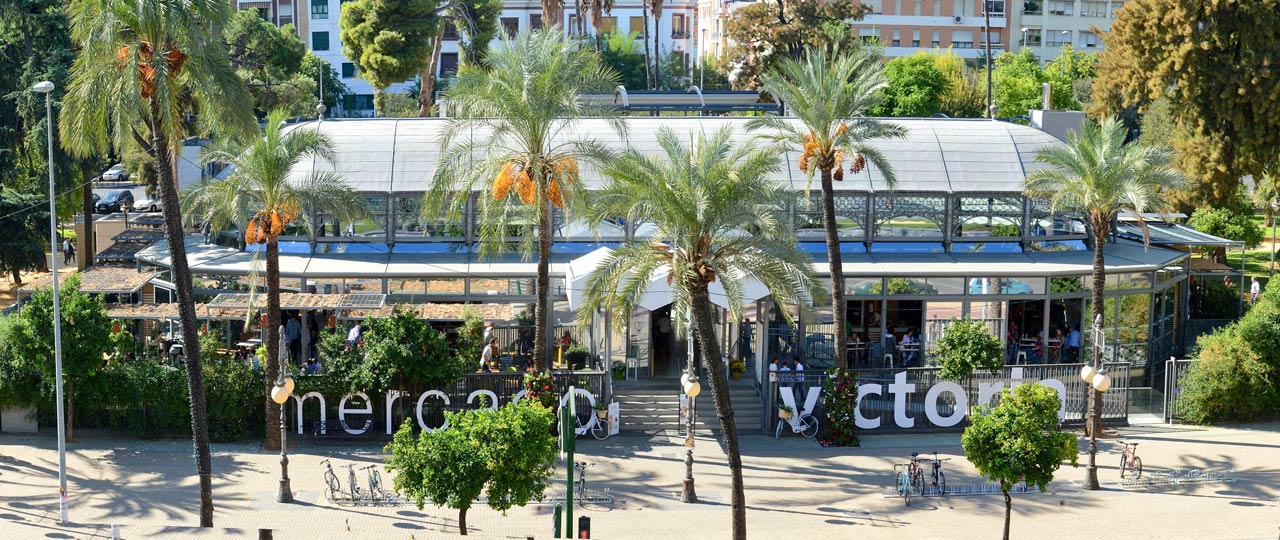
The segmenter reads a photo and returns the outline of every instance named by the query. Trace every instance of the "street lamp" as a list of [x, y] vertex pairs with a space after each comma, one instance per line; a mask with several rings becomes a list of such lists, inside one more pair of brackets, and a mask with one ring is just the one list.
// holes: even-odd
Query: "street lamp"
[[1270, 260], [1269, 273], [1274, 276], [1275, 270], [1276, 235], [1276, 224], [1277, 218], [1280, 213], [1280, 198], [1274, 196], [1270, 202], [1270, 206], [1272, 210], [1272, 233], [1270, 250]]
[[1029, 30], [1029, 28], [1024, 27], [1020, 29], [1022, 36], [1022, 46], [1024, 50], [1027, 46], [1027, 33]]
[[51, 266], [52, 277], [54, 347], [55, 360], [56, 411], [58, 458], [59, 495], [60, 523], [68, 523], [66, 468], [65, 459], [65, 423], [61, 337], [60, 299], [57, 259], [57, 219], [55, 201], [55, 187], [53, 141], [53, 123], [51, 93], [55, 87], [54, 82], [42, 81], [32, 87], [32, 91], [45, 95], [46, 107], [49, 190]]
[[288, 475], [288, 459], [286, 451], [286, 440], [287, 432], [285, 418], [285, 404], [288, 400], [294, 388], [294, 380], [286, 375], [286, 368], [285, 355], [287, 354], [283, 337], [286, 329], [281, 324], [279, 335], [281, 336], [280, 341], [278, 359], [278, 375], [275, 385], [271, 391], [271, 400], [280, 405], [280, 452], [281, 476], [277, 501], [283, 503], [290, 503], [294, 500], [291, 492], [290, 481]]
[[[1065, 80], [1065, 60], [1060, 62], [1060, 73], [1063, 79]], [[1062, 30], [1061, 33], [1064, 37], [1064, 41], [1070, 41], [1070, 30]]]
[[1097, 432], [1100, 427], [1101, 395], [1110, 388], [1111, 382], [1110, 376], [1102, 372], [1100, 359], [1103, 352], [1103, 341], [1106, 335], [1102, 327], [1103, 323], [1101, 314], [1095, 318], [1093, 325], [1092, 361], [1093, 365], [1086, 363], [1081, 369], [1080, 374], [1081, 378], [1086, 384], [1086, 389], [1089, 393], [1086, 427], [1089, 437], [1089, 460], [1086, 469], [1087, 474], [1084, 489], [1089, 490], [1096, 490], [1100, 488], [1097, 476], [1096, 457], [1097, 449], [1096, 442]]
[[[681, 380], [682, 389], [689, 398], [689, 403], [687, 419], [686, 448], [686, 456], [685, 460], [686, 470], [686, 476], [680, 498], [683, 503], [697, 503], [698, 501], [695, 489], [695, 482], [692, 474], [694, 430], [696, 418], [696, 398], [700, 393], [700, 384], [696, 375], [693, 371], [691, 361], [690, 371], [682, 375]], [[690, 347], [694, 346], [691, 339]]]

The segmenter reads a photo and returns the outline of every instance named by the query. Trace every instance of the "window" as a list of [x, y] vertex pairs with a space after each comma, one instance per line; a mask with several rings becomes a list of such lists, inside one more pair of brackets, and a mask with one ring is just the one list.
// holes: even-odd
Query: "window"
[[858, 31], [859, 40], [865, 44], [880, 44], [879, 29], [874, 27], [872, 28], [859, 28]]
[[932, 34], [931, 47], [936, 48], [940, 46], [940, 30], [936, 29], [932, 30]]
[[1023, 39], [1021, 45], [1025, 47], [1028, 46], [1040, 46], [1042, 42], [1041, 29], [1037, 28], [1028, 28], [1023, 33]]
[[988, 0], [986, 4], [988, 12], [993, 16], [1005, 16], [1005, 0]]
[[1092, 0], [1084, 0], [1081, 5], [1081, 9], [1080, 16], [1085, 17], [1103, 17], [1107, 16], [1107, 9], [1108, 5], [1106, 1]]
[[893, 35], [891, 43], [891, 46], [896, 47], [900, 46], [900, 29], [893, 29]]
[[1063, 45], [1071, 42], [1071, 32], [1068, 30], [1059, 31], [1055, 30], [1050, 30], [1045, 35], [1045, 41], [1048, 46], [1060, 47]]
[[328, 51], [330, 47], [329, 38], [329, 32], [312, 32], [312, 49], [316, 51]]
[[579, 25], [580, 19], [577, 14], [570, 14], [568, 20], [568, 28], [567, 28], [569, 35], [575, 35], [575, 36], [579, 34]]
[[456, 25], [454, 24], [452, 20], [447, 19], [444, 21], [443, 36], [443, 40], [458, 40], [459, 37]]
[[535, 31], [542, 29], [542, 18], [541, 14], [530, 14], [530, 29]]
[[457, 72], [459, 60], [458, 53], [442, 53], [440, 57], [440, 75], [443, 77], [452, 77]]
[[1080, 31], [1080, 39], [1082, 47], [1087, 48], [1097, 48], [1100, 44], [1100, 40], [1097, 34], [1089, 31]]
[[933, 5], [933, 9], [932, 16], [942, 16], [942, 4], [941, 0], [934, 0]]
[[689, 37], [689, 33], [685, 14], [679, 13], [675, 13], [672, 17], [672, 39], [684, 39]]
[[312, 19], [328, 19], [329, 8], [328, 4], [328, 0], [311, 0], [311, 15]]
[[1027, 0], [1024, 2], [1023, 13], [1025, 15], [1039, 15], [1043, 13], [1043, 7], [1042, 2], [1045, 0]]
[[644, 17], [640, 16], [631, 16], [629, 20], [629, 32], [633, 33], [636, 37], [636, 39], [644, 39], [646, 28]]
[[913, 15], [923, 15], [922, 10], [922, 0], [914, 0], [914, 10]]
[[863, 0], [859, 3], [863, 6], [869, 9], [869, 14], [879, 14], [883, 13], [882, 0]]
[[373, 94], [345, 94], [343, 101], [343, 109], [350, 111], [365, 111], [373, 109]]
[[911, 47], [920, 47], [920, 30], [917, 29], [912, 31], [912, 38]]
[[1073, 15], [1074, 0], [1050, 0], [1047, 2], [1049, 13], [1055, 15]]
[[973, 48], [973, 37], [974, 35], [972, 30], [953, 30], [951, 34], [951, 47], [959, 49], [969, 49]]
[[614, 16], [601, 17], [600, 27], [595, 29], [600, 34], [606, 34], [615, 32], [617, 27], [617, 17]]
[[343, 62], [341, 65], [341, 78], [353, 78], [357, 76], [357, 71], [356, 67], [353, 63], [347, 62]]
[[514, 17], [503, 17], [500, 19], [502, 27], [504, 33], [508, 39], [515, 37], [519, 29], [519, 19]]
[[293, 23], [292, 15], [286, 14], [281, 14], [279, 18], [279, 25], [281, 26]]

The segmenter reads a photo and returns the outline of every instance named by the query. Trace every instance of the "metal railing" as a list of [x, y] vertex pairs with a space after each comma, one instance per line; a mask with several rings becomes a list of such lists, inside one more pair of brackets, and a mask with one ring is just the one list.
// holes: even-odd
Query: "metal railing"
[[[859, 406], [860, 414], [866, 419], [880, 418], [880, 426], [873, 430], [863, 430], [877, 433], [899, 431], [959, 431], [968, 425], [967, 413], [965, 419], [952, 426], [940, 426], [933, 423], [926, 412], [929, 402], [933, 401], [935, 415], [946, 419], [957, 413], [957, 399], [946, 391], [929, 400], [928, 390], [943, 380], [938, 377], [939, 367], [921, 368], [886, 368], [849, 370], [856, 376], [859, 386], [869, 384], [879, 385], [880, 393], [862, 396]], [[1082, 364], [1049, 364], [1042, 365], [1005, 366], [998, 372], [978, 372], [969, 381], [951, 381], [964, 388], [968, 407], [979, 406], [984, 388], [993, 407], [998, 401], [999, 389], [1018, 384], [1030, 384], [1053, 379], [1062, 385], [1065, 406], [1063, 425], [1072, 426], [1084, 425], [1087, 414], [1088, 393], [1079, 375]], [[763, 424], [765, 434], [772, 434], [776, 426], [780, 389], [792, 388], [797, 406], [801, 408], [808, 388], [821, 387], [828, 376], [823, 372], [807, 371], [800, 375], [790, 372], [777, 373], [777, 379], [763, 382]], [[1112, 388], [1103, 394], [1101, 417], [1104, 425], [1126, 425], [1128, 421], [1129, 365], [1124, 363], [1105, 363], [1103, 368], [1112, 378]], [[899, 427], [894, 420], [896, 402], [900, 400], [904, 401], [905, 413], [913, 425], [909, 428]], [[894, 384], [914, 385], [912, 392], [892, 393], [889, 387]], [[826, 395], [821, 395], [813, 414], [821, 418]], [[898, 381], [899, 375], [904, 375], [904, 381]]]
[[1183, 418], [1179, 400], [1181, 393], [1183, 379], [1191, 368], [1198, 360], [1194, 359], [1179, 359], [1171, 358], [1165, 362], [1163, 393], [1164, 406], [1163, 419], [1166, 423], [1179, 423]]

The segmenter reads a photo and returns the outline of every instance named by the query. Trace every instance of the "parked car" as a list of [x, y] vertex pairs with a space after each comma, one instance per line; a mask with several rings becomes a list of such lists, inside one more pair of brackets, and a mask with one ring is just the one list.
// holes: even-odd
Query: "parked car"
[[95, 211], [98, 213], [111, 213], [131, 209], [134, 203], [134, 197], [129, 189], [128, 190], [112, 191], [103, 196], [95, 205]]
[[128, 179], [128, 173], [123, 164], [117, 163], [102, 173], [100, 177], [102, 181], [123, 181]]
[[155, 198], [151, 196], [144, 196], [135, 200], [131, 208], [136, 212], [156, 212], [160, 210], [159, 201]]

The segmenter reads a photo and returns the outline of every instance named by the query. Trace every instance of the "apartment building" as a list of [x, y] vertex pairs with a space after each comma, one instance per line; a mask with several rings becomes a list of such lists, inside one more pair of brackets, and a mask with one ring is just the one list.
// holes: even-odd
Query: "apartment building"
[[[857, 2], [870, 8], [870, 13], [861, 20], [850, 23], [863, 40], [878, 41], [884, 46], [886, 56], [893, 57], [910, 55], [922, 50], [950, 48], [962, 58], [975, 59], [981, 57], [987, 42], [987, 21], [983, 0], [861, 0]], [[985, 0], [990, 13], [990, 45], [993, 55], [1006, 51], [1009, 41], [1006, 0]]]
[[[373, 87], [360, 76], [358, 66], [343, 54], [339, 26], [341, 4], [348, 0], [239, 0], [238, 9], [257, 9], [264, 18], [278, 25], [293, 24], [309, 50], [332, 65], [351, 92], [343, 105], [343, 110], [363, 113], [372, 111]], [[661, 52], [674, 51], [693, 58], [696, 0], [666, 1], [656, 32]], [[540, 29], [546, 24], [542, 17], [541, 4], [536, 0], [507, 0], [498, 23], [507, 35], [514, 35], [520, 31]], [[616, 3], [604, 20], [604, 29], [636, 34], [637, 43], [642, 45], [645, 23], [643, 3], [639, 0]], [[451, 23], [447, 23], [438, 71], [440, 76], [447, 77], [457, 70], [459, 63], [459, 34]], [[566, 2], [561, 27], [576, 32], [579, 16], [585, 17], [587, 32], [591, 32], [589, 13], [577, 14], [572, 2]], [[409, 82], [390, 86], [390, 92], [404, 92], [409, 88]]]
[[1063, 44], [1071, 44], [1075, 49], [1094, 53], [1103, 47], [1099, 33], [1108, 30], [1115, 11], [1123, 7], [1127, 0], [1026, 0], [1010, 16], [1010, 27], [1016, 33], [1014, 38], [1019, 47], [1030, 47], [1042, 62], [1047, 62], [1060, 55]]

